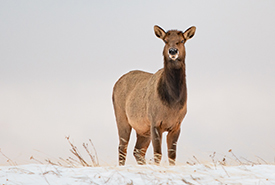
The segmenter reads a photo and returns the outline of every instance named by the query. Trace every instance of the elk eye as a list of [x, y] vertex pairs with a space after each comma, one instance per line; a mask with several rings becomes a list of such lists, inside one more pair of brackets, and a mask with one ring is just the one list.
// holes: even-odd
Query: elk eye
[[182, 40], [181, 43], [184, 43], [184, 40]]

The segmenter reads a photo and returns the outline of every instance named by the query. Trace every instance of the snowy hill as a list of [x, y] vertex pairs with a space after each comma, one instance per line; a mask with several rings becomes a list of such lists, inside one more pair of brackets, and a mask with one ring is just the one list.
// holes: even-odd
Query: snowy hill
[[127, 166], [121, 167], [115, 166], [93, 167], [69, 168], [51, 165], [29, 164], [30, 165], [12, 166], [4, 166], [0, 167], [0, 185], [58, 185], [80, 185], [103, 184], [129, 184], [189, 184], [187, 185], [196, 184], [248, 184], [246, 185], [255, 184], [275, 184], [275, 165], [225, 166], [220, 165], [216, 166], [202, 165], [203, 164], [191, 166], [192, 165], [174, 166], [157, 166], [153, 165], [137, 166]]

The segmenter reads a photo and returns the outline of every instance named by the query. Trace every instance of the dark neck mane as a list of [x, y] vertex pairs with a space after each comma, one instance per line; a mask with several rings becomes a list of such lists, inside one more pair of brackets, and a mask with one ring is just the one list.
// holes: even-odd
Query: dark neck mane
[[182, 66], [184, 67], [177, 69], [173, 69], [175, 68], [170, 69], [166, 66], [164, 66], [164, 70], [162, 75], [159, 81], [158, 88], [158, 93], [163, 103], [168, 106], [172, 107], [173, 106], [182, 108], [185, 103], [187, 98], [186, 85], [185, 65]]

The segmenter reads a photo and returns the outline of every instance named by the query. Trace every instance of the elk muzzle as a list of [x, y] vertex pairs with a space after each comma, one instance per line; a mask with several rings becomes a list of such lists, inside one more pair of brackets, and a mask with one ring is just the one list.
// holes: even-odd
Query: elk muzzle
[[173, 60], [176, 60], [178, 57], [179, 53], [178, 49], [174, 48], [170, 48], [168, 52], [169, 58]]

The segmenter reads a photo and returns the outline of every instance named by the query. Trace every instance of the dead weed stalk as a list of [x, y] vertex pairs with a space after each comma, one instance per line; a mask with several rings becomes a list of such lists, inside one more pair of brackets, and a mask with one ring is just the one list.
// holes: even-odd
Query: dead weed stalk
[[[89, 144], [87, 143], [83, 143], [83, 146], [87, 153], [91, 159], [91, 164], [88, 163], [81, 155], [79, 151], [75, 145], [73, 145], [71, 141], [69, 136], [66, 137], [66, 138], [69, 143], [71, 147], [70, 151], [74, 154], [74, 156], [78, 159], [80, 164], [85, 167], [94, 167], [99, 166], [98, 157], [97, 158], [97, 153], [93, 144], [91, 140], [90, 138], [89, 140], [90, 144], [92, 148], [93, 149], [89, 149]], [[72, 158], [70, 158], [66, 160], [68, 163], [73, 163], [77, 162]]]

